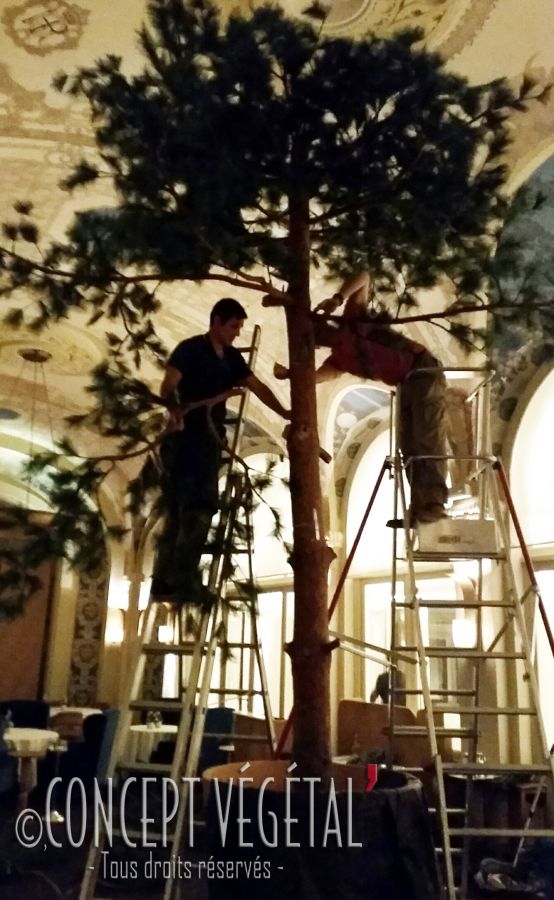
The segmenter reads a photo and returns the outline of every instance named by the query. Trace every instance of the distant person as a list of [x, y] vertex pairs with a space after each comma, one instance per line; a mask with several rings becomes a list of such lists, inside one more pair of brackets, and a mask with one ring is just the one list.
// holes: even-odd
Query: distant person
[[390, 680], [392, 671], [392, 682], [394, 689], [394, 705], [406, 706], [405, 677], [399, 669], [395, 668], [391, 670], [386, 670], [377, 677], [375, 685], [369, 699], [373, 703], [380, 699], [382, 703], [387, 704], [389, 703], [391, 684]]

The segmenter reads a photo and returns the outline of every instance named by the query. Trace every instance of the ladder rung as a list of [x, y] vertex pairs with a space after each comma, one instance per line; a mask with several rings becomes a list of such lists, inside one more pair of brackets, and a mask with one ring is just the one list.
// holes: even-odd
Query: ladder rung
[[531, 828], [525, 829], [523, 826], [519, 828], [508, 828], [504, 829], [500, 828], [473, 828], [469, 827], [463, 828], [453, 828], [449, 829], [450, 836], [489, 837], [519, 837], [523, 836], [531, 838], [542, 837], [549, 837], [554, 838], [554, 829], [537, 829]]
[[[481, 607], [492, 608], [514, 608], [514, 603], [510, 601], [489, 601], [461, 602], [449, 600], [418, 600], [418, 605], [425, 608], [450, 609], [454, 610], [461, 609], [477, 610]], [[414, 602], [410, 602], [395, 603], [395, 608], [406, 609], [414, 609]]]
[[134, 700], [129, 703], [129, 709], [136, 711], [176, 711], [180, 712], [184, 707], [184, 703], [176, 699], [172, 700]]
[[[152, 642], [143, 645], [142, 650], [147, 653], [165, 653], [175, 655], [192, 655], [197, 646], [197, 642], [190, 641], [176, 644], [171, 644], [163, 642]], [[247, 643], [219, 641], [216, 646], [220, 649], [256, 649], [257, 645], [253, 643]], [[201, 652], [206, 652], [207, 645], [205, 642]]]
[[[458, 696], [462, 697], [469, 696], [474, 696], [477, 692], [473, 689], [430, 689], [429, 693], [432, 695], [445, 696]], [[396, 694], [422, 696], [425, 692], [421, 689], [397, 689], [393, 692]]]
[[[143, 644], [142, 651], [146, 653], [165, 653], [173, 655], [191, 655], [197, 646], [195, 642], [188, 642], [177, 644], [172, 644], [161, 642], [152, 642], [144, 645]], [[202, 651], [205, 652], [205, 646]]]
[[[506, 652], [502, 651], [496, 652], [487, 652], [483, 650], [479, 650], [467, 648], [445, 647], [424, 647], [425, 656], [432, 657], [448, 657], [480, 659], [525, 659], [525, 653], [521, 652]], [[401, 648], [407, 652], [417, 652], [417, 647], [413, 646]]]
[[[466, 814], [467, 812], [466, 808], [446, 808], [445, 811], [448, 815], [459, 815]], [[435, 807], [428, 807], [428, 812], [431, 814], [438, 814], [439, 810]]]
[[259, 695], [263, 693], [261, 690], [249, 689], [220, 688], [219, 688], [209, 688], [209, 694], [227, 694], [237, 696], [248, 696]]
[[[478, 733], [474, 729], [466, 728], [459, 728], [443, 726], [436, 726], [434, 730], [437, 736], [446, 737], [477, 737]], [[397, 736], [427, 736], [428, 732], [427, 727], [414, 725], [396, 726], [392, 726], [392, 733]], [[390, 733], [391, 729], [387, 728], [383, 733]]]
[[547, 774], [551, 773], [551, 768], [545, 763], [532, 764], [514, 763], [488, 763], [484, 764], [467, 762], [463, 763], [457, 763], [443, 762], [442, 767], [445, 774], [496, 774], [500, 775], [509, 774], [523, 774], [527, 775], [538, 774]]
[[225, 739], [229, 738], [231, 743], [238, 741], [246, 741], [270, 743], [269, 739], [267, 735], [259, 735], [239, 734], [229, 731], [230, 732], [222, 733], [204, 732], [203, 737], [208, 738]]
[[522, 715], [533, 716], [537, 714], [535, 709], [529, 708], [511, 708], [489, 707], [456, 707], [452, 705], [442, 704], [437, 705], [433, 705], [433, 712], [450, 713], [461, 715]]
[[431, 562], [457, 561], [460, 560], [475, 561], [487, 559], [500, 560], [505, 558], [503, 553], [496, 551], [492, 551], [479, 553], [449, 552], [450, 551], [440, 552], [437, 551], [431, 552], [414, 551], [413, 556], [414, 561]]

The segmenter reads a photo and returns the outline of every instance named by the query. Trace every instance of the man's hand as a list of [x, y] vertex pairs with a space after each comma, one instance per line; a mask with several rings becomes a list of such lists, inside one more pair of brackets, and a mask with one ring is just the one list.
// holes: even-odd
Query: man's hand
[[345, 299], [340, 294], [336, 294], [331, 297], [324, 300], [314, 308], [314, 313], [332, 314], [341, 306]]
[[184, 427], [184, 410], [180, 408], [173, 408], [169, 413], [166, 428], [166, 433], [170, 434], [179, 431], [183, 431]]

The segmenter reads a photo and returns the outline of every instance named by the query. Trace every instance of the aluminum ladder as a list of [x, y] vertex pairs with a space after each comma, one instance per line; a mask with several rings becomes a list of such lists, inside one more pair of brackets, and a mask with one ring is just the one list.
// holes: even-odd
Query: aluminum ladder
[[[394, 724], [397, 689], [391, 678], [390, 705], [391, 763], [400, 742], [427, 741], [433, 772], [434, 809], [439, 829], [446, 898], [453, 900], [469, 897], [472, 854], [478, 843], [502, 838], [517, 843], [516, 858], [526, 838], [554, 837], [554, 759], [550, 751], [541, 714], [531, 638], [526, 621], [534, 604], [554, 647], [535, 572], [521, 530], [501, 461], [488, 451], [489, 378], [485, 375], [476, 392], [478, 447], [469, 460], [473, 469], [474, 498], [452, 506], [453, 518], [411, 528], [403, 475], [412, 462], [396, 450], [393, 460], [395, 484], [395, 518], [399, 513], [403, 523], [404, 546], [395, 531], [392, 580], [391, 667], [408, 663], [408, 683], [403, 693], [409, 706], [423, 705], [424, 720], [419, 726]], [[509, 775], [533, 780], [534, 808], [544, 793], [549, 828], [534, 827], [531, 817], [516, 827], [485, 827], [479, 813], [478, 794], [484, 782]], [[445, 567], [460, 560], [475, 566], [470, 591], [458, 599], [426, 599], [418, 585], [432, 563]], [[465, 647], [433, 643], [429, 637], [429, 617], [441, 610], [457, 611], [463, 620], [473, 622], [475, 641], [470, 637]], [[463, 665], [462, 686], [437, 683], [436, 675], [441, 666]], [[527, 586], [521, 587], [515, 572], [510, 526], [516, 534], [516, 548], [526, 572]], [[454, 778], [462, 788], [463, 802], [452, 804]], [[405, 572], [405, 597], [399, 600], [400, 571]], [[462, 746], [456, 757], [448, 745], [454, 739]], [[527, 753], [520, 751], [523, 736], [528, 740]], [[504, 688], [508, 680], [517, 685], [517, 691]]]
[[[217, 599], [200, 613], [192, 639], [187, 637], [189, 626], [186, 607], [170, 610], [170, 640], [160, 641], [155, 633], [162, 604], [150, 603], [146, 611], [133, 662], [108, 769], [108, 789], [120, 793], [129, 779], [155, 779], [161, 784], [167, 779], [178, 788], [178, 804], [175, 816], [171, 818], [171, 829], [122, 827], [107, 827], [103, 820], [89, 850], [79, 900], [102, 900], [110, 895], [117, 896], [117, 886], [106, 885], [102, 872], [102, 853], [114, 843], [143, 842], [145, 838], [168, 860], [175, 859], [184, 845], [191, 842], [198, 820], [193, 820], [194, 805], [192, 791], [197, 776], [203, 739], [209, 738], [224, 741], [229, 752], [245, 741], [266, 743], [273, 753], [275, 736], [267, 679], [257, 625], [257, 595], [254, 587], [251, 513], [252, 509], [252, 491], [247, 474], [238, 456], [248, 397], [245, 393], [240, 399], [238, 412], [227, 417], [226, 423], [232, 436], [223, 455], [224, 486], [209, 552], [211, 557], [206, 588]], [[127, 758], [134, 719], [152, 714], [162, 717], [168, 714], [179, 718], [170, 762], [158, 763]], [[221, 732], [205, 731], [210, 699], [223, 708], [226, 698], [234, 697], [250, 711], [255, 696], [262, 698], [266, 734], [258, 737], [229, 731]], [[178, 680], [177, 698], [147, 697], [147, 673], [150, 660], [163, 661], [177, 658]], [[244, 560], [242, 591], [231, 596], [232, 609], [242, 618], [240, 641], [228, 641], [229, 605], [226, 601], [228, 582], [238, 555]], [[239, 685], [226, 686], [227, 657], [232, 653], [240, 655]], [[179, 894], [179, 883], [173, 868], [169, 866], [170, 873], [159, 892], [165, 900], [174, 900]], [[239, 349], [246, 354], [249, 367], [254, 368], [261, 330], [256, 326], [251, 346]], [[222, 656], [217, 686], [213, 686], [215, 661], [219, 651]], [[152, 523], [146, 523], [142, 540], [143, 546]]]

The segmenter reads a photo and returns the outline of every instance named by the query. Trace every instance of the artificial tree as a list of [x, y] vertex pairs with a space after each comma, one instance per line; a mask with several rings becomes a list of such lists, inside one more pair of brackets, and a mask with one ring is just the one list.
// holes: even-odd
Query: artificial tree
[[[497, 321], [528, 315], [540, 327], [551, 314], [531, 279], [520, 283], [513, 248], [509, 256], [514, 273], [507, 289], [498, 282], [491, 256], [508, 209], [503, 158], [508, 142], [507, 118], [533, 98], [545, 101], [549, 92], [526, 79], [516, 92], [500, 81], [479, 88], [446, 70], [440, 57], [426, 51], [420, 31], [403, 32], [388, 39], [368, 35], [356, 41], [325, 36], [322, 10], [314, 4], [307, 19], [290, 20], [279, 8], [266, 6], [222, 20], [208, 0], [151, 0], [140, 40], [145, 66], [137, 75], [126, 75], [117, 56], [107, 56], [91, 67], [56, 78], [58, 88], [89, 100], [98, 153], [71, 169], [61, 187], [83, 191], [100, 177], [112, 179], [114, 207], [77, 213], [64, 242], [43, 245], [28, 204], [16, 204], [17, 217], [4, 226], [4, 244], [0, 252], [3, 294], [23, 289], [36, 299], [31, 324], [38, 329], [79, 308], [89, 312], [91, 322], [103, 317], [123, 322], [124, 337], [108, 333], [109, 359], [94, 372], [95, 408], [84, 421], [120, 444], [110, 460], [82, 461], [70, 470], [50, 470], [50, 491], [57, 510], [47, 536], [35, 537], [35, 555], [66, 552], [85, 566], [100, 527], [87, 502], [115, 458], [144, 451], [160, 430], [160, 415], [152, 412], [152, 398], [133, 368], [145, 353], [164, 354], [154, 330], [161, 285], [177, 281], [220, 282], [227, 293], [234, 287], [258, 292], [261, 302], [282, 306], [288, 336], [292, 421], [288, 443], [294, 543], [291, 562], [294, 573], [295, 623], [291, 649], [296, 717], [295, 760], [316, 775], [324, 770], [329, 756], [329, 648], [327, 618], [328, 568], [333, 555], [325, 539], [322, 519], [310, 282], [315, 268], [338, 278], [366, 267], [372, 274], [376, 304], [398, 322], [418, 318], [417, 292], [441, 284], [449, 297], [443, 308], [421, 314], [464, 341], [481, 339], [464, 318], [466, 312], [491, 310]], [[26, 321], [18, 306], [5, 317], [15, 327]], [[6, 576], [14, 585], [14, 559], [6, 561]], [[135, 499], [148, 484], [143, 480], [134, 483]], [[37, 461], [35, 468], [54, 461], [52, 456]], [[72, 455], [71, 443], [60, 451]]]

